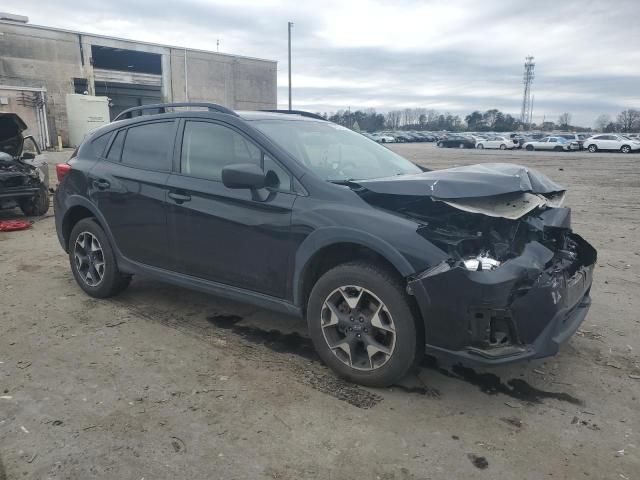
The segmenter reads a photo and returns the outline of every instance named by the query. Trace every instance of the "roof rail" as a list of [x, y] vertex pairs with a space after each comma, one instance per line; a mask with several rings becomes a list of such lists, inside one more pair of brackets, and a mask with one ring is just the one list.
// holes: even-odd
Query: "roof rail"
[[272, 110], [260, 110], [266, 112], [276, 113], [289, 114], [293, 114], [311, 118], [321, 120], [327, 121], [327, 119], [317, 114], [305, 111], [295, 110], [290, 110], [284, 109], [282, 110], [276, 109]]
[[144, 115], [144, 111], [149, 110], [159, 110], [159, 114], [166, 113], [166, 108], [183, 107], [196, 107], [207, 108], [208, 110], [231, 115], [238, 116], [238, 114], [232, 110], [220, 105], [212, 103], [198, 102], [191, 103], [189, 102], [180, 102], [178, 103], [171, 103], [151, 104], [134, 107], [124, 110], [117, 115], [114, 120], [115, 121], [125, 118], [133, 118], [133, 112], [140, 112], [139, 116]]

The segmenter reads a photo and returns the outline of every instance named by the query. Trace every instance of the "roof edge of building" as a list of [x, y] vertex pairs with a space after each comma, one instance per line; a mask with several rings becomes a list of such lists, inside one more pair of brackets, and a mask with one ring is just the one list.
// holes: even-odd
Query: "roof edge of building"
[[152, 46], [180, 50], [186, 50], [189, 52], [194, 52], [211, 54], [229, 57], [258, 61], [277, 64], [277, 60], [273, 60], [255, 57], [240, 55], [229, 53], [216, 52], [209, 50], [199, 49], [151, 42], [112, 36], [80, 31], [66, 29], [57, 27], [53, 27], [27, 23], [22, 23], [4, 20], [0, 20], [0, 24], [4, 24], [22, 28], [29, 28], [52, 31], [88, 36], [105, 39]]

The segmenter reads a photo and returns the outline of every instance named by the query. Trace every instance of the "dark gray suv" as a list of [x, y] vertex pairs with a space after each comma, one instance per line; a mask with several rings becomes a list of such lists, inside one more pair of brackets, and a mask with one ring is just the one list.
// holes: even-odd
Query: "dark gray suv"
[[127, 286], [132, 276], [139, 274], [306, 318], [311, 338], [321, 358], [341, 376], [369, 386], [384, 386], [398, 381], [425, 352], [466, 363], [491, 365], [552, 355], [576, 330], [588, 312], [596, 251], [570, 228], [570, 210], [560, 206], [565, 190], [536, 171], [515, 165], [487, 164], [428, 172], [364, 136], [308, 113], [235, 112], [214, 104], [166, 104], [132, 108], [85, 140], [69, 162], [56, 166], [60, 184], [54, 200], [58, 236], [79, 286], [92, 297], [109, 297]]

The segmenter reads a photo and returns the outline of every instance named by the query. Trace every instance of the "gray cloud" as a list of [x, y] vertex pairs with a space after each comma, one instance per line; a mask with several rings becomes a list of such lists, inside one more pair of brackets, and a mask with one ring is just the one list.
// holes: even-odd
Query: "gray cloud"
[[326, 112], [343, 108], [375, 107], [381, 110], [410, 107], [427, 107], [464, 115], [475, 109], [499, 108], [516, 115], [520, 107], [522, 64], [526, 54], [536, 55], [534, 120], [553, 119], [566, 110], [572, 113], [575, 122], [589, 126], [600, 113], [614, 114], [626, 107], [640, 107], [640, 29], [635, 26], [640, 15], [640, 2], [633, 0], [616, 1], [614, 5], [598, 1], [489, 1], [479, 4], [470, 0], [442, 1], [403, 0], [389, 1], [365, 0], [312, 2], [243, 0], [187, 0], [179, 2], [136, 1], [84, 2], [65, 0], [45, 3], [35, 0], [10, 1], [2, 9], [28, 15], [33, 23], [203, 49], [215, 49], [216, 38], [221, 40], [221, 51], [279, 60], [279, 100], [286, 102], [286, 21], [294, 21], [294, 102], [302, 107]]

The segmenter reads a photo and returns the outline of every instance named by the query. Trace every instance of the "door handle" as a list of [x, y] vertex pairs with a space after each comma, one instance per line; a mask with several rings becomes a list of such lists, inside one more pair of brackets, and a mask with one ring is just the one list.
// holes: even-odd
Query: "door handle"
[[110, 182], [104, 179], [99, 179], [94, 181], [94, 184], [98, 189], [103, 190], [108, 189], [110, 186]]
[[180, 204], [180, 203], [187, 202], [191, 200], [191, 196], [189, 195], [171, 192], [169, 193], [168, 194], [169, 198]]

